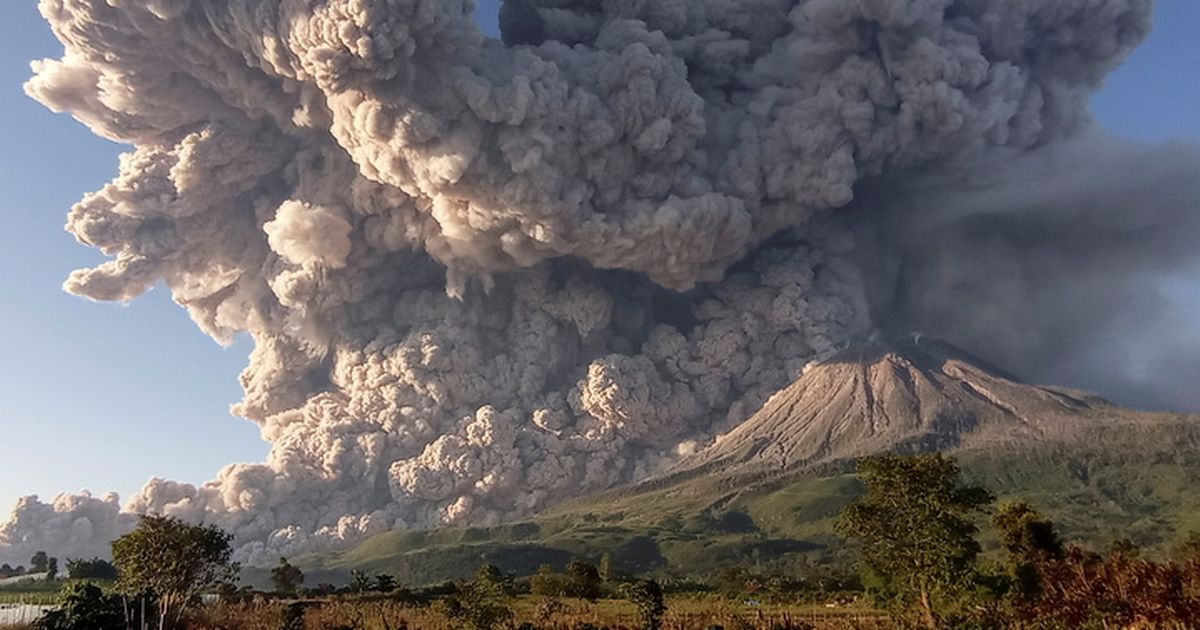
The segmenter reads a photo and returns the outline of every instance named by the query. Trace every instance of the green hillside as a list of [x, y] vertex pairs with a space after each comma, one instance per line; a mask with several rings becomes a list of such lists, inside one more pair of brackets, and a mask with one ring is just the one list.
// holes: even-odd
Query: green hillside
[[[378, 536], [349, 551], [296, 558], [310, 576], [310, 583], [346, 581], [351, 569], [392, 573], [410, 586], [466, 577], [485, 561], [521, 575], [544, 563], [561, 566], [574, 557], [596, 561], [607, 552], [620, 570], [631, 573], [682, 576], [706, 575], [727, 566], [752, 566], [785, 573], [803, 573], [818, 567], [847, 567], [854, 556], [831, 528], [840, 510], [862, 491], [849, 463], [771, 481], [720, 478], [698, 474], [568, 504], [530, 521], [490, 528], [451, 528], [428, 531], [396, 531]], [[991, 489], [999, 497], [1025, 499], [1054, 518], [1068, 540], [1097, 548], [1126, 537], [1156, 553], [1169, 550], [1191, 531], [1200, 531], [1200, 449], [1193, 448], [1196, 428], [1188, 424], [1177, 434], [1121, 440], [1096, 438], [1089, 448], [1049, 447], [1016, 451], [965, 451], [956, 454], [968, 478]]]

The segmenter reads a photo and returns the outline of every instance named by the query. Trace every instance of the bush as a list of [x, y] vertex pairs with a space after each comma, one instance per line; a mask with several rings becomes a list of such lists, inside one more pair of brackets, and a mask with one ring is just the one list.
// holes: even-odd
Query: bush
[[555, 572], [549, 565], [542, 565], [534, 575], [530, 577], [529, 582], [530, 593], [537, 596], [546, 597], [562, 597], [566, 595], [568, 589], [566, 576]]
[[1016, 605], [1016, 615], [1019, 620], [1051, 628], [1160, 627], [1191, 627], [1200, 616], [1200, 563], [1192, 562], [1182, 565], [1169, 562], [1161, 563], [1139, 558], [1117, 549], [1106, 558], [1072, 547], [1060, 558], [1047, 558], [1036, 566], [1040, 591], [1037, 597]]
[[473, 630], [490, 630], [512, 619], [513, 613], [510, 606], [511, 596], [507, 582], [497, 567], [493, 565], [484, 565], [477, 573], [473, 581], [459, 585], [459, 594], [445, 598], [440, 602], [441, 612], [450, 619], [463, 624]]
[[59, 608], [47, 612], [32, 625], [39, 630], [124, 630], [126, 626], [122, 597], [104, 593], [100, 587], [90, 583], [76, 583], [64, 588], [64, 602]]
[[643, 630], [660, 630], [662, 623], [662, 618], [666, 610], [661, 586], [655, 580], [640, 580], [625, 585], [625, 597], [637, 607], [639, 616]]

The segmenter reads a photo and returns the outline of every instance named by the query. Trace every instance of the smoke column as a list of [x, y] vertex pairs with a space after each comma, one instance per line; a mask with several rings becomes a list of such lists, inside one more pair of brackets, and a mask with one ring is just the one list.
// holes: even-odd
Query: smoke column
[[[128, 302], [162, 281], [201, 328], [220, 343], [247, 332], [255, 342], [235, 412], [259, 424], [273, 447], [266, 463], [230, 465], [203, 487], [154, 479], [119, 513], [115, 498], [62, 497], [51, 506], [26, 498], [0, 530], [0, 558], [26, 557], [37, 548], [104, 554], [108, 539], [130, 527], [133, 513], [154, 512], [217, 524], [237, 534], [239, 558], [250, 563], [346, 544], [392, 528], [493, 522], [533, 512], [564, 497], [646, 477], [744, 419], [809, 363], [872, 331], [882, 317], [927, 319], [963, 338], [977, 338], [975, 322], [956, 321], [933, 256], [954, 257], [990, 232], [970, 220], [1004, 209], [963, 181], [976, 170], [1002, 170], [977, 187], [1004, 188], [1028, 157], [1089, 134], [1088, 95], [1149, 31], [1151, 0], [510, 0], [502, 11], [503, 42], [484, 37], [472, 20], [472, 0], [41, 0], [41, 11], [66, 49], [62, 59], [36, 62], [27, 92], [54, 111], [68, 112], [99, 135], [132, 145], [113, 181], [72, 208], [67, 229], [110, 260], [70, 275], [66, 290], [96, 300]], [[1069, 231], [1090, 220], [1086, 208], [1044, 208], [1030, 202], [997, 221]], [[919, 248], [924, 233], [939, 246]]]

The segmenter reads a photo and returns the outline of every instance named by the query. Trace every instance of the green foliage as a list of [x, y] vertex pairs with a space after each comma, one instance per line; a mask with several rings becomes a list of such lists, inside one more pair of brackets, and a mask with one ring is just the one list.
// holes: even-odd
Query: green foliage
[[1064, 551], [1062, 542], [1052, 522], [1024, 502], [1006, 502], [1001, 504], [993, 519], [999, 541], [1007, 554], [1006, 570], [1021, 597], [1031, 597], [1040, 592], [1040, 581], [1037, 569], [1039, 564], [1049, 559], [1061, 558]]
[[450, 619], [463, 624], [472, 630], [490, 630], [509, 621], [514, 616], [511, 607], [512, 595], [508, 582], [498, 568], [493, 565], [484, 565], [478, 571], [473, 580], [459, 585], [457, 595], [445, 598], [440, 602], [443, 614]]
[[[835, 521], [846, 505], [864, 494], [865, 488], [848, 463], [758, 483], [739, 481], [733, 498], [728, 481], [703, 476], [663, 489], [611, 493], [560, 506], [530, 522], [469, 530], [465, 528], [387, 532], [350, 551], [317, 554], [303, 567], [310, 573], [321, 568], [347, 575], [353, 569], [392, 573], [404, 584], [418, 585], [465, 579], [481, 561], [496, 564], [509, 574], [532, 575], [542, 563], [561, 568], [572, 558], [598, 558], [607, 553], [612, 577], [659, 575], [703, 576], [726, 567], [751, 566], [766, 572], [800, 576], [811, 566], [846, 567], [857, 558], [857, 549], [835, 533]], [[1149, 556], [1176, 552], [1189, 531], [1200, 531], [1200, 452], [1196, 449], [1198, 429], [1184, 433], [1170, 425], [1146, 433], [1100, 432], [1086, 443], [1015, 449], [995, 448], [954, 453], [967, 481], [991, 489], [998, 497], [1026, 499], [1054, 521], [1063, 539], [1102, 549], [1119, 531], [1142, 547]], [[690, 528], [689, 524], [727, 511], [748, 514], [758, 531], [745, 533]], [[989, 550], [995, 540], [994, 527], [980, 519], [980, 544]], [[674, 531], [662, 528], [667, 513], [682, 514], [683, 528]]]
[[368, 592], [371, 589], [372, 583], [371, 577], [364, 571], [355, 569], [351, 571], [351, 582], [349, 587], [353, 592], [362, 593]]
[[58, 575], [58, 562], [57, 558], [51, 557], [46, 561], [46, 581], [54, 581]]
[[398, 587], [395, 577], [389, 574], [384, 573], [375, 575], [374, 590], [380, 593], [390, 593]]
[[570, 596], [594, 601], [602, 595], [602, 582], [598, 569], [592, 564], [580, 561], [573, 561], [567, 565], [567, 594]]
[[120, 575], [118, 586], [125, 593], [153, 592], [158, 598], [159, 624], [162, 628], [177, 625], [187, 604], [198, 594], [236, 578], [239, 567], [231, 561], [231, 535], [213, 526], [191, 525], [170, 517], [142, 516], [136, 529], [112, 543], [114, 562]]
[[664, 601], [663, 592], [660, 584], [653, 580], [640, 580], [626, 584], [624, 588], [624, 596], [637, 607], [642, 630], [659, 630], [662, 625], [662, 618], [667, 609]]
[[288, 562], [286, 558], [281, 557], [278, 565], [271, 570], [271, 577], [275, 592], [279, 594], [288, 595], [295, 595], [302, 584], [304, 583], [305, 577], [301, 570]]
[[109, 562], [96, 557], [90, 560], [80, 559], [68, 559], [66, 565], [68, 578], [74, 580], [116, 580], [118, 576], [117, 568]]
[[47, 569], [49, 559], [47, 553], [44, 551], [39, 550], [30, 558], [30, 573], [45, 573]]
[[603, 595], [603, 583], [598, 569], [593, 565], [580, 561], [573, 561], [568, 564], [565, 573], [556, 573], [550, 565], [542, 565], [529, 580], [531, 594], [544, 597], [573, 597], [595, 601]]
[[564, 597], [567, 592], [567, 581], [566, 576], [556, 572], [550, 565], [545, 564], [540, 566], [538, 570], [529, 580], [531, 594], [543, 597]]
[[938, 454], [907, 457], [889, 454], [862, 460], [859, 464], [859, 473], [867, 488], [866, 495], [847, 506], [837, 523], [838, 533], [861, 542], [862, 561], [867, 572], [890, 594], [902, 603], [919, 605], [925, 625], [932, 627], [938, 626], [935, 599], [950, 600], [972, 587], [975, 560], [981, 549], [975, 538], [978, 530], [971, 517], [992, 502], [992, 496], [984, 488], [960, 485], [960, 470], [953, 460]]
[[46, 613], [34, 623], [33, 627], [39, 630], [124, 630], [126, 626], [126, 616], [121, 597], [104, 593], [101, 588], [93, 584], [80, 582], [68, 585], [64, 590], [64, 598], [61, 606]]

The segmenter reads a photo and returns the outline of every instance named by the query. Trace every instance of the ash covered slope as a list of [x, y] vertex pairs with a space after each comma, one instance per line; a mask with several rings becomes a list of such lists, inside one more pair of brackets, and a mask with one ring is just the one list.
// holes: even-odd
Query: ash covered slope
[[809, 465], [896, 450], [922, 451], [1074, 441], [1083, 437], [1086, 430], [1101, 426], [1155, 424], [1180, 418], [1176, 415], [1133, 412], [1081, 392], [1026, 384], [943, 342], [919, 338], [895, 343], [874, 342], [850, 347], [831, 358], [807, 368], [800, 378], [770, 398], [756, 414], [700, 452], [680, 462], [676, 470], [706, 469], [724, 472], [753, 473], [785, 472]]

